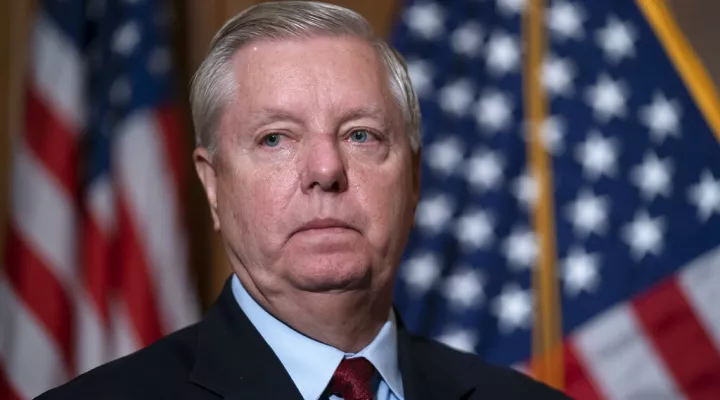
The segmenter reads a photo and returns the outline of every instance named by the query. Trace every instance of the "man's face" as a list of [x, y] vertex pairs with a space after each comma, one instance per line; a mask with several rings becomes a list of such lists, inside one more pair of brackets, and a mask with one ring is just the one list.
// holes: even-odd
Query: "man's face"
[[359, 289], [377, 291], [389, 290], [411, 226], [419, 192], [418, 157], [412, 153], [400, 110], [391, 93], [383, 63], [368, 43], [354, 38], [318, 37], [309, 39], [262, 41], [247, 45], [236, 54], [231, 63], [237, 88], [232, 99], [224, 108], [218, 135], [218, 149], [212, 168], [201, 150], [196, 155], [196, 163], [211, 204], [216, 227], [222, 231], [235, 270], [241, 269], [264, 295], [281, 295], [288, 290], [323, 292]]

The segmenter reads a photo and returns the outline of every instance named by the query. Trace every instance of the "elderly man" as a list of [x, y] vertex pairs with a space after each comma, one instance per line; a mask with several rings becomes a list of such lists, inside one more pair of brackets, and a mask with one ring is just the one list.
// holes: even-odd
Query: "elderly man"
[[529, 398], [554, 400], [565, 396], [514, 371], [485, 364], [476, 357], [410, 334], [392, 308], [393, 282], [413, 220], [419, 193], [420, 150], [419, 107], [401, 57], [373, 34], [365, 19], [348, 9], [320, 3], [291, 1], [258, 5], [234, 17], [218, 33], [192, 84], [192, 109], [198, 145], [194, 153], [195, 166], [206, 193], [215, 229], [220, 232], [234, 272], [213, 308], [200, 323], [173, 334], [132, 355], [96, 369], [45, 395], [45, 399], [85, 398], [112, 399], [339, 399], [353, 400]]

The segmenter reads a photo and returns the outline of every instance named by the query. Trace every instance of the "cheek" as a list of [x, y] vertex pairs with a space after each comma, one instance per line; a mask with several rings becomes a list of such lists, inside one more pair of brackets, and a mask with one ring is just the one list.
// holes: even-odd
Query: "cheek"
[[356, 178], [357, 197], [368, 219], [371, 223], [369, 235], [371, 240], [381, 246], [389, 246], [395, 237], [400, 237], [402, 232], [409, 223], [410, 211], [412, 204], [412, 195], [409, 174], [401, 169], [391, 169], [383, 170], [373, 169], [373, 171], [361, 171]]
[[[282, 219], [285, 214], [281, 211], [286, 208], [291, 197], [293, 181], [286, 170], [271, 168], [270, 169], [244, 168], [239, 166], [234, 168], [234, 172], [226, 174], [223, 184], [225, 195], [225, 206], [227, 211], [231, 211], [233, 220], [242, 231], [237, 233], [243, 236], [257, 236], [272, 237], [283, 223]], [[256, 234], [263, 231], [263, 235]]]

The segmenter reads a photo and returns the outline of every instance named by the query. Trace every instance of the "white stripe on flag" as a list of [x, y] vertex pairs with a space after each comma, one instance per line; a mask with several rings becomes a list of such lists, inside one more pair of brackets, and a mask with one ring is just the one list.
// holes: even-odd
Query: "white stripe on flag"
[[[107, 332], [97, 311], [94, 305], [94, 301], [86, 295], [78, 295], [76, 303], [76, 337], [74, 338], [76, 354], [76, 367], [78, 375], [109, 361], [107, 355], [108, 351], [107, 346]], [[80, 293], [87, 293], [83, 289]]]
[[75, 250], [76, 236], [75, 213], [69, 196], [47, 172], [36, 158], [27, 148], [23, 139], [19, 137], [16, 141], [12, 172], [12, 194], [10, 216], [22, 237], [41, 260], [45, 262], [60, 282], [70, 291], [76, 284], [76, 263]]
[[54, 24], [49, 17], [40, 12], [34, 25], [33, 40], [31, 44], [34, 58], [31, 63], [34, 85], [46, 100], [50, 102], [51, 108], [60, 114], [59, 118], [69, 124], [70, 132], [76, 133], [80, 131], [84, 124], [85, 112], [83, 97], [84, 89], [82, 59], [77, 47]]
[[[109, 327], [105, 325], [97, 304], [98, 299], [94, 299], [85, 288], [81, 292], [83, 296], [78, 296], [77, 307], [78, 316], [77, 321], [76, 356], [78, 373], [83, 373], [104, 363], [110, 361], [109, 356], [110, 352]], [[110, 237], [115, 229], [115, 210], [113, 189], [106, 174], [95, 179], [88, 189], [88, 201], [89, 211], [94, 222], [105, 237]], [[104, 264], [96, 267], [105, 268]], [[105, 297], [110, 293], [103, 293]]]
[[95, 222], [103, 234], [109, 236], [115, 231], [116, 218], [115, 211], [115, 203], [114, 192], [107, 174], [96, 178], [91, 186], [88, 190], [88, 199], [90, 212]]
[[720, 348], [720, 246], [705, 254], [692, 262], [679, 273], [678, 282], [700, 322], [704, 325], [719, 351]]
[[168, 158], [162, 143], [161, 128], [153, 114], [148, 112], [138, 112], [129, 117], [118, 130], [116, 166], [123, 191], [142, 243], [147, 246], [151, 276], [158, 292], [159, 308], [164, 328], [173, 331], [194, 322], [197, 312], [193, 292], [189, 287], [187, 253], [184, 230], [179, 223], [180, 214]]
[[649, 345], [635, 319], [634, 313], [622, 304], [607, 311], [581, 328], [572, 338], [577, 350], [577, 354], [602, 391], [611, 399], [675, 399], [682, 398], [672, 381], [672, 377], [665, 369], [662, 362]]
[[27, 309], [7, 283], [4, 276], [0, 276], [0, 368], [4, 368], [9, 380], [22, 398], [31, 399], [52, 388], [64, 383], [68, 378], [68, 374], [62, 361], [60, 350], [54, 345], [55, 341], [51, 339], [41, 325]]
[[140, 340], [135, 331], [124, 303], [121, 298], [113, 298], [110, 303], [110, 318], [111, 324], [109, 338], [110, 345], [109, 356], [112, 359], [120, 358], [140, 349]]

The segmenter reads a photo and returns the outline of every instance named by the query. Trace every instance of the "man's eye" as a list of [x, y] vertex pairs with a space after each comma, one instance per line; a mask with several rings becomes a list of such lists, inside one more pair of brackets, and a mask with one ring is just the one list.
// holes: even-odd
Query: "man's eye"
[[270, 147], [275, 147], [280, 144], [281, 136], [278, 134], [269, 134], [265, 136], [264, 137], [262, 143], [267, 146]]
[[366, 130], [356, 130], [352, 132], [350, 137], [352, 141], [360, 143], [363, 143], [367, 141], [371, 138], [371, 133]]

